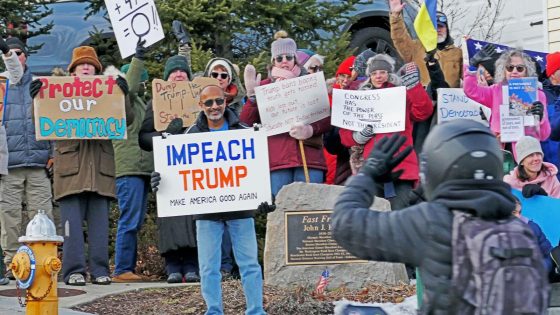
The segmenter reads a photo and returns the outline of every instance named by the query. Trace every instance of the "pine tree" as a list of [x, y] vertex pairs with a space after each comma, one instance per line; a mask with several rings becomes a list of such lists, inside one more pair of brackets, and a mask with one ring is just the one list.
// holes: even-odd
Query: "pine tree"
[[25, 41], [28, 38], [41, 34], [45, 34], [53, 27], [52, 23], [41, 25], [37, 22], [53, 12], [47, 8], [46, 4], [54, 2], [54, 0], [2, 0], [0, 3], [0, 13], [0, 35], [4, 37], [15, 36]]

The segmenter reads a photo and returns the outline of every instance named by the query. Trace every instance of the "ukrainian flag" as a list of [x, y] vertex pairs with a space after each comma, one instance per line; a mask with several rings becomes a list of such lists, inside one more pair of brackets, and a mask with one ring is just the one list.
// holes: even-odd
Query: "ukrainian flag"
[[437, 46], [437, 22], [436, 18], [437, 6], [437, 0], [425, 0], [420, 9], [415, 19], [414, 24], [414, 28], [416, 32], [419, 39], [427, 52], [434, 50]]

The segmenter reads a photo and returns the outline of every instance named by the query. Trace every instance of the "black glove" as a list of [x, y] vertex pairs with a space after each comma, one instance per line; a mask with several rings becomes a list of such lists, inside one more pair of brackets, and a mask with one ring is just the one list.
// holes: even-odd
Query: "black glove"
[[469, 62], [470, 66], [477, 67], [481, 62], [492, 59], [493, 55], [498, 53], [496, 51], [496, 46], [493, 44], [487, 44], [479, 51], [472, 57], [470, 58]]
[[479, 110], [480, 115], [482, 120], [485, 121], [489, 122], [488, 121], [488, 118], [487, 117], [482, 109], [482, 107], [480, 107]]
[[258, 213], [267, 214], [272, 212], [276, 210], [276, 206], [273, 201], [273, 203], [272, 204], [268, 204], [268, 202], [263, 202], [258, 206], [257, 211]]
[[526, 198], [530, 198], [536, 195], [539, 195], [548, 196], [547, 192], [539, 185], [537, 184], [527, 184], [523, 187], [522, 191], [522, 195]]
[[437, 59], [435, 59], [435, 54], [437, 50], [438, 49], [434, 49], [434, 50], [427, 52], [426, 51], [426, 55], [424, 59], [425, 61], [426, 62], [430, 64], [435, 64], [437, 61]]
[[120, 76], [117, 76], [116, 83], [122, 91], [125, 96], [128, 95], [129, 91], [128, 83], [127, 83], [126, 79]]
[[145, 56], [148, 50], [148, 48], [144, 47], [146, 40], [141, 40], [143, 39], [139, 38], [136, 48], [135, 57], [140, 60], [145, 60]]
[[36, 96], [39, 92], [43, 84], [41, 80], [40, 79], [36, 79], [31, 82], [29, 91], [32, 98], [35, 98]]
[[536, 101], [532, 104], [534, 105], [525, 113], [539, 116], [539, 121], [542, 121], [542, 119], [544, 112], [544, 106], [540, 101]]
[[154, 193], [158, 191], [158, 189], [161, 179], [160, 173], [155, 171], [154, 170], [151, 174], [151, 178], [150, 182], [152, 190]]
[[407, 139], [399, 134], [394, 134], [390, 137], [385, 137], [377, 142], [367, 158], [359, 172], [371, 177], [377, 182], [380, 183], [390, 182], [399, 178], [403, 171], [391, 172], [401, 161], [405, 159], [408, 154], [412, 151], [412, 146], [407, 147], [396, 155], [395, 154]]
[[183, 122], [182, 118], [178, 118], [180, 117], [173, 119], [169, 124], [166, 129], [165, 132], [171, 134], [179, 134], [182, 132], [183, 126]]
[[191, 42], [190, 36], [189, 34], [183, 26], [181, 22], [175, 19], [172, 23], [172, 30], [174, 35], [181, 46], [186, 44], [190, 44]]
[[0, 52], [1, 50], [3, 54], [8, 54], [10, 50], [9, 46], [6, 43], [2, 37], [0, 37]]

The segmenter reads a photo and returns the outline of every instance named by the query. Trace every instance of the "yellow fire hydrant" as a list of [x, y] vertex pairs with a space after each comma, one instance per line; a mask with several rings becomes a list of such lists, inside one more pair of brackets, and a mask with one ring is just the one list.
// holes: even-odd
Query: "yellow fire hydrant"
[[26, 307], [26, 315], [51, 315], [58, 314], [57, 275], [61, 269], [62, 265], [60, 260], [57, 256], [57, 246], [63, 243], [63, 237], [56, 235], [56, 229], [54, 224], [48, 217], [43, 210], [39, 210], [38, 214], [28, 224], [26, 230], [26, 235], [19, 238], [18, 241], [24, 244], [18, 249], [17, 253], [12, 260], [10, 267], [16, 279], [16, 287], [18, 290], [18, 299], [20, 299], [19, 289], [25, 289], [26, 293], [25, 304], [20, 300], [20, 304]]

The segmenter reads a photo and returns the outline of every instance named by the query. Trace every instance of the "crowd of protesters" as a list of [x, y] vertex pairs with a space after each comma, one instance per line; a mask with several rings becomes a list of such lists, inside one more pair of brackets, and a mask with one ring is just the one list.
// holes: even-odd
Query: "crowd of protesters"
[[[23, 215], [31, 217], [41, 208], [52, 218], [52, 205], [55, 200], [60, 206], [62, 226], [68, 227], [63, 246], [63, 280], [70, 285], [85, 285], [88, 278], [95, 284], [142, 281], [143, 277], [135, 273], [138, 233], [144, 220], [149, 189], [157, 191], [161, 177], [153, 171], [152, 137], [172, 134], [212, 132], [242, 129], [261, 122], [255, 87], [323, 71], [324, 57], [308, 49], [298, 49], [296, 42], [284, 31], [276, 32], [270, 48], [270, 63], [264, 80], [252, 65], [246, 65], [241, 76], [238, 66], [228, 59], [217, 57], [208, 61], [201, 76], [215, 78], [219, 84], [204, 88], [199, 97], [200, 113], [193, 127], [185, 128], [181, 118], [175, 118], [163, 132], [155, 131], [152, 100], [145, 102], [145, 86], [149, 78], [144, 65], [148, 48], [140, 40], [130, 64], [104, 69], [93, 46], [75, 47], [67, 71], [59, 75], [82, 76], [108, 74], [117, 76], [117, 85], [124, 92], [128, 139], [124, 140], [81, 140], [37, 141], [32, 113], [34, 99], [41, 87], [41, 80], [34, 79], [26, 62], [28, 54], [26, 45], [16, 37], [0, 40], [0, 48], [7, 71], [0, 75], [9, 79], [7, 104], [0, 132], [0, 244], [3, 249], [3, 269], [9, 265], [18, 247]], [[465, 65], [460, 49], [454, 45], [446, 15], [438, 11], [437, 18], [438, 43], [436, 50], [426, 52], [421, 43], [410, 36], [404, 24], [400, 0], [390, 0], [390, 24], [392, 40], [404, 64], [399, 68], [394, 57], [368, 49], [343, 59], [329, 85], [330, 106], [333, 89], [372, 90], [404, 86], [406, 90], [405, 129], [396, 133], [404, 137], [398, 151], [412, 145], [416, 149], [395, 166], [398, 175], [376, 183], [376, 194], [389, 200], [393, 209], [405, 208], [412, 203], [411, 196], [423, 197], [419, 184], [419, 157], [424, 140], [435, 124], [437, 88], [464, 88], [464, 94], [492, 110], [489, 127], [497, 142], [500, 137], [500, 106], [502, 102], [502, 87], [512, 78], [539, 77], [535, 63], [523, 50], [513, 49], [498, 54], [492, 45], [484, 47]], [[274, 211], [275, 204], [263, 203], [245, 211], [165, 218], [158, 218], [158, 248], [164, 258], [168, 283], [200, 282], [209, 313], [220, 314], [222, 307], [220, 281], [231, 276], [234, 263], [238, 265], [247, 301], [248, 314], [263, 314], [262, 275], [258, 261], [254, 214]], [[309, 182], [343, 185], [347, 179], [359, 172], [374, 146], [389, 134], [377, 134], [370, 124], [359, 132], [332, 126], [329, 117], [310, 124], [294, 124], [288, 132], [268, 137], [272, 200], [284, 186], [294, 182], [303, 182], [307, 173]], [[560, 198], [560, 184], [558, 180], [560, 128], [560, 52], [548, 54], [544, 81], [539, 85], [538, 98], [526, 114], [538, 117], [539, 129], [516, 142], [501, 145], [514, 155], [517, 166], [502, 180], [529, 198], [537, 194]], [[179, 21], [172, 26], [179, 45], [178, 54], [167, 59], [161, 78], [167, 81], [190, 81], [194, 79], [190, 61], [190, 37]], [[109, 269], [109, 206], [112, 199], [117, 199], [120, 214], [116, 235], [114, 272]], [[543, 256], [551, 273], [554, 267], [548, 257], [554, 245], [543, 241]], [[83, 221], [87, 221], [88, 251], [86, 256]], [[6, 269], [6, 277], [0, 276], [0, 284], [6, 284], [13, 275]], [[298, 146], [302, 140], [305, 162]], [[21, 208], [25, 200], [27, 213]], [[536, 224], [522, 216], [526, 223]]]

